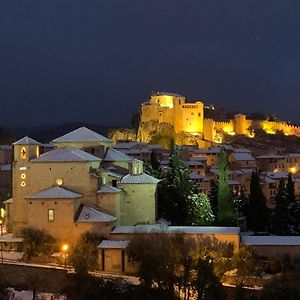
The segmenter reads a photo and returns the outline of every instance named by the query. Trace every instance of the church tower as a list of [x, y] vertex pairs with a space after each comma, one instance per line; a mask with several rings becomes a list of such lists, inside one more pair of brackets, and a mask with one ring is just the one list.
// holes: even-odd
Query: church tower
[[27, 136], [13, 143], [13, 154], [12, 175], [13, 185], [12, 192], [13, 196], [12, 211], [11, 215], [13, 219], [13, 231], [14, 235], [19, 235], [21, 228], [27, 225], [28, 211], [28, 204], [26, 198], [27, 192], [28, 180], [30, 176], [30, 161], [35, 158], [39, 157], [40, 143], [31, 138]]

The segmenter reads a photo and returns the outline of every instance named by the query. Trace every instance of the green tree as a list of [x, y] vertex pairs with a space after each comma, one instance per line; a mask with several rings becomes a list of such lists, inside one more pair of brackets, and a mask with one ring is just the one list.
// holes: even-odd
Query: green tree
[[267, 211], [266, 205], [266, 201], [261, 189], [260, 185], [259, 176], [257, 173], [253, 172], [251, 176], [250, 187], [250, 192], [248, 206], [248, 227], [254, 231], [255, 232], [261, 231], [265, 231], [266, 229]]
[[290, 204], [294, 203], [296, 199], [295, 192], [295, 188], [293, 179], [292, 174], [289, 174], [288, 176], [287, 185], [286, 183], [287, 202]]
[[96, 269], [98, 257], [98, 246], [100, 242], [104, 239], [104, 237], [94, 233], [86, 232], [81, 235], [74, 248], [70, 254], [69, 259], [70, 264], [74, 267], [76, 273], [79, 277], [83, 277], [87, 275], [88, 271], [92, 271]]
[[219, 164], [218, 188], [218, 212], [217, 216], [218, 222], [221, 225], [232, 225], [234, 215], [232, 199], [232, 195], [231, 191], [229, 187], [228, 181], [227, 160], [226, 155], [223, 149], [221, 149]]
[[287, 191], [286, 191], [284, 179], [281, 179], [279, 183], [277, 194], [275, 198], [275, 206], [272, 210], [271, 212], [270, 223], [270, 231], [275, 234], [281, 235], [285, 235], [289, 233], [288, 220], [289, 211], [289, 207]]
[[160, 164], [157, 158], [157, 157], [156, 153], [152, 150], [151, 154], [150, 155], [150, 162], [152, 169], [158, 171], [160, 167]]
[[222, 286], [218, 277], [214, 273], [213, 265], [213, 261], [208, 257], [203, 258], [199, 258], [197, 263], [196, 270], [196, 274], [195, 278], [193, 282], [193, 287], [197, 294], [197, 299], [205, 299], [209, 300], [218, 299], [223, 299], [224, 297]]
[[55, 244], [55, 239], [49, 234], [46, 231], [37, 229], [38, 228], [26, 228], [22, 229], [21, 234], [23, 238], [23, 247], [24, 255], [25, 259], [30, 260], [31, 260], [32, 257], [37, 256], [41, 254], [46, 255], [52, 254], [54, 252]]
[[211, 190], [209, 194], [209, 198], [211, 206], [212, 211], [215, 217], [216, 215], [217, 217], [218, 209], [218, 186], [215, 181], [212, 181], [211, 184]]
[[192, 225], [209, 225], [213, 222], [215, 217], [214, 217], [208, 197], [203, 193], [196, 194], [194, 193], [188, 196], [187, 219], [187, 224]]
[[190, 180], [189, 175], [189, 170], [180, 159], [178, 151], [175, 145], [173, 139], [170, 148], [169, 162], [169, 166], [168, 171], [165, 177], [161, 181], [158, 186], [158, 210], [160, 216], [166, 218], [171, 221], [175, 225], [182, 225], [187, 224], [188, 214], [188, 196], [192, 194], [197, 192], [197, 188], [194, 183]]

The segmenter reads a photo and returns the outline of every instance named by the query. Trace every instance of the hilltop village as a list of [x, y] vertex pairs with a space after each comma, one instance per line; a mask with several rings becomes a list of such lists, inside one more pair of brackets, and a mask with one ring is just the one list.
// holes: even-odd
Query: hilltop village
[[[225, 154], [229, 189], [235, 198], [246, 202], [251, 193], [251, 183], [253, 174], [258, 174], [258, 184], [264, 196], [266, 208], [272, 211], [276, 206], [276, 197], [281, 184], [292, 180], [295, 196], [298, 202], [300, 194], [300, 153], [271, 153], [259, 155], [246, 148], [236, 147], [223, 142], [224, 135], [237, 136], [245, 136], [255, 140], [255, 126], [264, 131], [272, 130], [269, 134], [281, 131], [286, 135], [299, 135], [299, 128], [285, 123], [270, 121], [252, 121], [247, 119], [245, 115], [235, 115], [234, 119], [227, 122], [221, 122], [204, 118], [203, 102], [187, 103], [184, 97], [172, 94], [157, 93], [141, 106], [140, 123], [136, 135], [115, 130], [112, 140], [86, 127], [81, 127], [56, 138], [45, 144], [26, 136], [9, 145], [0, 145], [0, 181], [2, 202], [1, 219], [5, 228], [5, 234], [2, 238], [3, 243], [18, 243], [23, 241], [23, 229], [34, 228], [50, 234], [59, 244], [76, 245], [83, 233], [91, 232], [104, 237], [98, 246], [99, 254], [99, 269], [106, 272], [119, 273], [134, 273], [132, 265], [126, 250], [135, 236], [161, 232], [172, 235], [183, 235], [196, 241], [200, 238], [209, 237], [223, 243], [231, 244], [235, 253], [244, 245], [254, 248], [256, 254], [265, 257], [272, 257], [274, 253], [296, 255], [299, 250], [299, 239], [292, 239], [286, 236], [256, 236], [249, 232], [243, 218], [236, 212], [235, 223], [228, 226], [201, 226], [174, 224], [167, 219], [162, 218], [158, 210], [158, 187], [170, 169], [171, 150], [163, 144], [153, 143], [153, 137], [162, 129], [169, 128], [174, 134], [175, 138], [183, 134], [188, 135], [187, 139], [196, 138], [197, 143], [185, 144], [179, 143], [176, 148], [180, 159], [188, 173], [188, 179], [197, 189], [196, 193], [209, 199], [213, 193], [220, 176], [220, 161]], [[156, 164], [156, 173], [152, 170], [154, 160]], [[297, 224], [295, 230], [300, 230]]]

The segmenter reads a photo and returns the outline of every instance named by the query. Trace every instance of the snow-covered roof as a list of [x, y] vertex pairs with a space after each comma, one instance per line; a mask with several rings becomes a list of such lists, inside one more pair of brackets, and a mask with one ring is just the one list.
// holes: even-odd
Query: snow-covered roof
[[117, 218], [107, 213], [105, 213], [96, 208], [90, 207], [86, 205], [83, 205], [79, 208], [78, 215], [75, 221], [78, 222], [85, 223], [96, 222], [94, 223], [101, 222], [106, 222], [108, 223], [113, 222], [117, 220]]
[[0, 165], [0, 171], [11, 171], [11, 164], [6, 164], [4, 165]]
[[138, 144], [138, 142], [119, 142], [121, 143], [117, 143], [116, 146], [115, 144], [113, 148], [116, 149], [124, 149], [128, 150], [132, 148]]
[[42, 154], [37, 158], [33, 159], [32, 162], [58, 162], [65, 161], [63, 162], [72, 161], [92, 161], [96, 162], [97, 161], [101, 161], [101, 159], [80, 149], [76, 148], [66, 147], [67, 148], [56, 149]]
[[286, 156], [284, 157], [288, 157], [295, 158], [300, 157], [300, 153], [288, 153], [284, 155]]
[[121, 179], [123, 175], [108, 169], [107, 168], [107, 172], [109, 176], [116, 178]]
[[242, 243], [248, 245], [257, 245], [276, 246], [300, 246], [300, 236], [241, 236]]
[[3, 144], [1, 145], [0, 146], [0, 150], [11, 150], [12, 148], [12, 146], [8, 144]]
[[52, 187], [33, 194], [29, 195], [24, 198], [28, 199], [73, 199], [82, 197], [82, 195], [58, 186], [54, 187]]
[[228, 184], [231, 185], [240, 185], [240, 182], [235, 180], [228, 180]]
[[69, 133], [68, 133], [53, 140], [52, 142], [57, 143], [79, 142], [94, 142], [98, 141], [103, 142], [111, 142], [111, 140], [89, 129], [85, 127], [81, 127]]
[[120, 183], [125, 184], [155, 184], [161, 181], [154, 177], [144, 173], [141, 174], [137, 175], [126, 174], [121, 180]]
[[9, 204], [13, 203], [13, 198], [11, 198], [7, 199], [7, 200], [2, 203], [4, 204]]
[[184, 164], [188, 166], [203, 166], [205, 163], [205, 161], [200, 160], [202, 161], [193, 160], [189, 160], [187, 161], [183, 161]]
[[255, 160], [251, 154], [247, 152], [233, 152], [232, 154], [233, 158], [237, 161], [255, 161]]
[[17, 141], [12, 144], [14, 145], [39, 145], [41, 144], [37, 141], [27, 136], [24, 137]]
[[103, 161], [107, 161], [116, 162], [114, 161], [129, 162], [136, 161], [138, 160], [134, 158], [129, 156], [122, 152], [115, 149], [109, 148], [108, 148], [104, 158]]
[[251, 153], [251, 151], [247, 149], [243, 148], [237, 148], [233, 149], [233, 152], [238, 153]]
[[193, 180], [199, 179], [203, 179], [205, 177], [201, 175], [196, 172], [193, 172], [189, 174], [189, 178]]
[[124, 240], [117, 241], [111, 240], [104, 240], [99, 244], [98, 248], [103, 249], [124, 249], [128, 247], [129, 242]]
[[284, 157], [279, 155], [273, 154], [269, 154], [271, 155], [266, 155], [256, 156], [256, 159], [284, 159]]
[[197, 234], [240, 234], [240, 227], [229, 227], [207, 226], [169, 226], [161, 224], [155, 224], [153, 225], [147, 225], [125, 226], [118, 226], [113, 229], [112, 234], [119, 234], [142, 233], [157, 233], [161, 232], [170, 233], [174, 233]]
[[121, 190], [115, 187], [107, 185], [102, 185], [98, 191], [96, 192], [99, 193], [117, 193], [121, 192]]
[[262, 171], [261, 176], [266, 176], [273, 179], [277, 179], [286, 178], [288, 177], [288, 173], [283, 171], [279, 171], [281, 172], [263, 172]]

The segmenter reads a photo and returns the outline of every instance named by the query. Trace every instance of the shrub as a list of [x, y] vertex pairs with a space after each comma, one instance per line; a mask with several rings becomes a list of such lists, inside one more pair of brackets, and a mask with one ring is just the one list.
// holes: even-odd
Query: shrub
[[49, 255], [53, 253], [55, 248], [55, 239], [49, 234], [44, 230], [42, 230], [35, 228], [24, 228], [21, 232], [23, 239], [23, 244], [24, 258], [30, 261], [32, 257], [42, 255]]
[[76, 274], [81, 277], [88, 275], [88, 271], [92, 271], [97, 268], [98, 252], [97, 246], [98, 246], [100, 242], [105, 238], [95, 233], [87, 232], [82, 234], [74, 248], [70, 254], [69, 259], [70, 264], [74, 267]]

